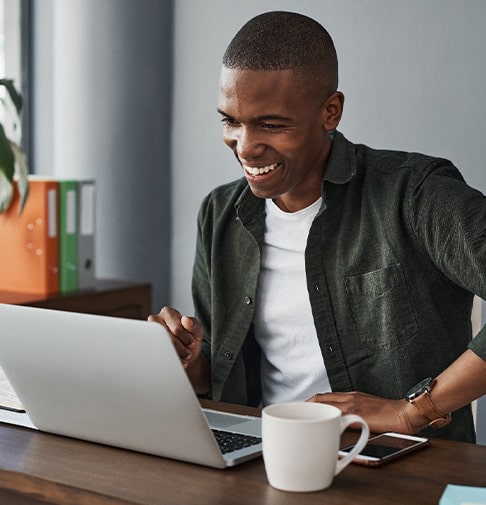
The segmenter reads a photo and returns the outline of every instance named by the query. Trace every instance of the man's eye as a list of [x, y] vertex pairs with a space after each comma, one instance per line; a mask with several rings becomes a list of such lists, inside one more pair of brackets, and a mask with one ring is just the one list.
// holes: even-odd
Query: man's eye
[[263, 123], [262, 126], [264, 129], [273, 130], [283, 128], [284, 126], [280, 124], [268, 123]]
[[238, 123], [234, 119], [227, 117], [223, 117], [221, 120], [224, 126], [236, 126]]

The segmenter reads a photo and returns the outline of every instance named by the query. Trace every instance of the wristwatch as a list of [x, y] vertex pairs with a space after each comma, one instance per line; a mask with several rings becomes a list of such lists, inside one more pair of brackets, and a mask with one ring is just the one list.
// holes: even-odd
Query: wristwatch
[[451, 422], [451, 413], [445, 414], [438, 409], [433, 402], [429, 394], [436, 381], [430, 377], [421, 381], [412, 388], [406, 395], [406, 400], [417, 407], [421, 414], [427, 421], [428, 425], [438, 429], [446, 426]]

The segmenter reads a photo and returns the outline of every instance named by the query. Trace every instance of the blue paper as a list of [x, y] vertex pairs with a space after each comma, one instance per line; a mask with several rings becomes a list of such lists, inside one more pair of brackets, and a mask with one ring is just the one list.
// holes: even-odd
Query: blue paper
[[480, 487], [450, 485], [449, 483], [444, 491], [438, 505], [486, 505], [486, 488]]

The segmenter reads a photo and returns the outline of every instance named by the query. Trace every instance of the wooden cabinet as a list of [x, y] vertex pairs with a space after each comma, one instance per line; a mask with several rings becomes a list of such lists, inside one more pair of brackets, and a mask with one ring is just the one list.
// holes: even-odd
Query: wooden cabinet
[[75, 312], [88, 313], [145, 320], [152, 311], [151, 305], [152, 301], [151, 285], [147, 283], [139, 283], [110, 280], [97, 280], [95, 287], [69, 293], [59, 293], [54, 295], [44, 296], [21, 293], [0, 291], [0, 303], [4, 303], [55, 309]]

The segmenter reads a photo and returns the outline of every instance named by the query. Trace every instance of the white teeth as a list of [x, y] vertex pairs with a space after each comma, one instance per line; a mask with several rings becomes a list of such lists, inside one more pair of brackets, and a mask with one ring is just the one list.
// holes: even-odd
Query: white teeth
[[265, 173], [267, 173], [275, 169], [278, 165], [278, 163], [273, 164], [262, 167], [249, 167], [245, 165], [244, 164], [244, 169], [250, 174], [255, 176], [257, 175], [261, 175]]

